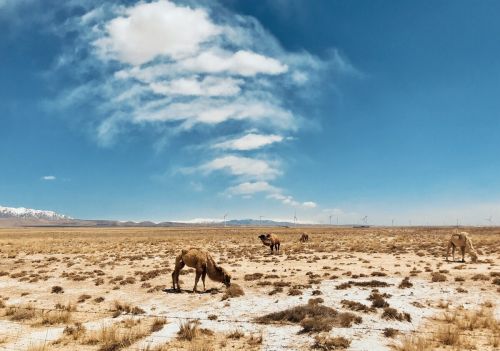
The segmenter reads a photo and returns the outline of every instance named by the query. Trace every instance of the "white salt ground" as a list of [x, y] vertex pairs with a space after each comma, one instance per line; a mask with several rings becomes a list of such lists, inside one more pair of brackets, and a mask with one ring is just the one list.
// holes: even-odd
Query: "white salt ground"
[[[211, 296], [192, 294], [182, 294], [171, 300], [169, 295], [159, 295], [149, 300], [149, 303], [137, 304], [149, 314], [164, 315], [168, 321], [162, 330], [154, 333], [135, 344], [133, 348], [152, 347], [166, 343], [175, 338], [182, 320], [201, 318], [201, 327], [210, 329], [216, 332], [228, 332], [238, 329], [246, 333], [263, 333], [263, 341], [262, 350], [308, 350], [314, 341], [313, 335], [299, 333], [301, 327], [297, 325], [264, 325], [247, 322], [265, 314], [284, 310], [307, 302], [312, 297], [312, 291], [318, 289], [323, 292], [324, 305], [343, 311], [340, 300], [347, 299], [371, 305], [367, 299], [372, 288], [353, 287], [345, 290], [337, 290], [335, 286], [352, 279], [326, 280], [312, 289], [305, 289], [302, 296], [270, 295], [250, 291], [244, 296], [226, 301], [217, 301]], [[457, 294], [456, 289], [459, 285], [453, 281], [444, 286], [439, 283], [431, 283], [427, 280], [411, 279], [414, 287], [407, 289], [398, 289], [401, 278], [377, 277], [376, 279], [393, 285], [389, 287], [377, 288], [382, 292], [388, 293], [392, 295], [388, 300], [391, 306], [403, 312], [411, 313], [412, 323], [382, 320], [380, 310], [374, 313], [356, 313], [363, 317], [363, 322], [350, 328], [332, 328], [330, 336], [343, 336], [351, 340], [350, 350], [390, 350], [389, 345], [392, 341], [383, 336], [381, 329], [389, 327], [405, 331], [416, 330], [423, 322], [424, 318], [437, 314], [441, 309], [427, 305], [431, 302], [435, 305], [438, 300], [449, 301], [455, 307], [462, 305], [466, 308], [474, 308], [486, 300], [495, 301], [494, 292], [486, 294], [480, 290], [479, 286], [470, 288], [468, 294]], [[0, 321], [0, 331], [17, 331], [22, 333], [16, 341], [0, 345], [0, 350], [27, 348], [41, 340], [54, 341], [62, 335], [63, 327], [55, 327], [33, 330], [10, 321]], [[121, 316], [117, 318], [106, 318], [86, 323], [87, 329], [96, 329], [130, 316]], [[206, 320], [210, 314], [215, 314], [219, 320]], [[424, 308], [414, 307], [411, 302], [420, 302]], [[500, 317], [500, 307], [496, 306], [495, 317]], [[190, 303], [195, 302], [197, 307], [190, 309]], [[370, 278], [363, 278], [356, 281], [372, 280]], [[184, 299], [185, 303], [177, 303], [179, 299]], [[239, 320], [231, 323], [224, 320]], [[215, 297], [219, 299], [220, 293]]]

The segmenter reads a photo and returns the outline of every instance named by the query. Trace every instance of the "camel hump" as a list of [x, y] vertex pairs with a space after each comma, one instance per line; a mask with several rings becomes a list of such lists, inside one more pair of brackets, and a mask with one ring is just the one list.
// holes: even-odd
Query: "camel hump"
[[182, 256], [186, 255], [189, 251], [188, 249], [182, 249], [181, 253], [181, 257]]

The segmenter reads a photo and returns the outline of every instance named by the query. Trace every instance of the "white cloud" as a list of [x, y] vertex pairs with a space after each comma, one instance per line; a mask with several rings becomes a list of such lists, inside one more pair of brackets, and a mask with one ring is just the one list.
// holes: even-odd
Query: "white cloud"
[[288, 67], [277, 60], [273, 58], [267, 57], [250, 51], [240, 50], [233, 54], [226, 51], [217, 50], [219, 51], [210, 51], [204, 52], [195, 57], [181, 61], [180, 66], [194, 72], [216, 73], [227, 72], [244, 76], [253, 76], [260, 73], [265, 74], [275, 75], [283, 73], [287, 71]]
[[306, 208], [316, 208], [317, 206], [318, 205], [314, 202], [311, 201], [307, 201], [302, 203], [302, 206]]
[[[58, 30], [78, 34], [58, 60], [54, 70], [81, 82], [66, 92], [59, 100], [62, 109], [75, 105], [83, 105], [93, 111], [78, 119], [92, 130], [95, 138], [101, 145], [108, 146], [129, 135], [154, 133], [161, 142], [151, 141], [160, 148], [169, 144], [164, 140], [178, 138], [181, 152], [187, 149], [200, 151], [193, 159], [201, 160], [194, 165], [178, 165], [208, 173], [222, 171], [232, 176], [231, 184], [240, 183], [227, 191], [247, 197], [253, 189], [285, 204], [303, 208], [313, 208], [317, 205], [313, 201], [300, 202], [277, 187], [266, 182], [283, 174], [281, 158], [275, 153], [279, 148], [264, 148], [269, 145], [277, 145], [284, 140], [293, 140], [290, 134], [300, 132], [301, 127], [312, 124], [292, 109], [301, 103], [294, 98], [319, 93], [316, 85], [324, 79], [326, 70], [332, 68], [340, 72], [354, 70], [347, 59], [334, 50], [325, 61], [305, 51], [291, 52], [284, 49], [276, 38], [253, 17], [238, 15], [212, 2], [189, 0], [182, 4], [166, 0], [120, 5], [92, 0], [84, 5], [87, 13], [64, 23]], [[205, 141], [206, 148], [193, 148], [201, 133], [213, 139]], [[236, 154], [220, 156], [221, 150], [230, 150]], [[72, 0], [70, 4], [64, 1], [66, 7], [77, 6], [78, 1]], [[246, 158], [235, 153], [245, 151]], [[234, 134], [249, 131], [238, 137]]]
[[231, 96], [239, 94], [241, 90], [240, 87], [244, 82], [243, 80], [231, 78], [224, 78], [208, 76], [201, 80], [195, 77], [185, 78], [181, 78], [165, 83], [154, 82], [149, 85], [152, 91], [158, 94], [169, 95], [203, 96]]
[[254, 182], [245, 182], [232, 187], [228, 188], [226, 192], [230, 195], [250, 195], [256, 193], [262, 192], [269, 193], [276, 193], [281, 191], [281, 189], [271, 185], [267, 182], [263, 181], [258, 181]]
[[44, 176], [40, 179], [47, 181], [51, 181], [56, 180], [56, 177], [52, 175], [46, 175], [48, 176]]
[[281, 142], [284, 138], [280, 135], [262, 135], [260, 134], [250, 133], [236, 139], [232, 139], [212, 145], [217, 149], [234, 150], [238, 150], [242, 151], [247, 150], [255, 150], [274, 143]]
[[225, 171], [235, 176], [250, 177], [258, 179], [273, 179], [282, 173], [267, 161], [252, 158], [229, 155], [227, 156], [219, 157], [200, 166], [200, 170], [210, 173], [214, 171]]
[[107, 58], [114, 58], [123, 62], [135, 65], [143, 64], [154, 59], [158, 56], [163, 55], [173, 58], [183, 57], [196, 53], [199, 49], [200, 45], [221, 32], [220, 28], [211, 21], [206, 11], [200, 8], [196, 9], [175, 4], [164, 0], [150, 3], [140, 3], [127, 9], [124, 16], [117, 17], [108, 22], [106, 26], [106, 36], [95, 41], [95, 45], [100, 48], [103, 56]]
[[179, 121], [184, 122], [183, 129], [190, 129], [199, 124], [209, 124], [216, 125], [230, 120], [245, 121], [256, 123], [265, 123], [281, 129], [293, 129], [295, 125], [293, 116], [290, 112], [270, 103], [241, 97], [230, 101], [220, 99], [200, 98], [187, 102], [170, 103], [168, 99], [164, 101], [160, 100], [147, 103], [135, 111], [134, 122], [168, 122]]
[[267, 196], [268, 198], [277, 200], [282, 202], [283, 204], [299, 208], [310, 209], [318, 207], [316, 206], [318, 205], [314, 202], [310, 201], [302, 202], [302, 203], [296, 200], [291, 196], [289, 195], [285, 195], [279, 192], [277, 193], [272, 193]]

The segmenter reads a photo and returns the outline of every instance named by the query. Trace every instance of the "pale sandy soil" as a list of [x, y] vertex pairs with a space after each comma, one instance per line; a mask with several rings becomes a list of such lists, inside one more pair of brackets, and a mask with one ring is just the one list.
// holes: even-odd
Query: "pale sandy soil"
[[[456, 263], [444, 261], [445, 245], [454, 228], [371, 228], [363, 229], [341, 228], [284, 228], [280, 229], [238, 228], [207, 228], [157, 229], [147, 228], [73, 229], [0, 229], [0, 303], [0, 350], [34, 350], [42, 343], [45, 350], [104, 350], [100, 344], [83, 344], [78, 340], [62, 340], [64, 328], [77, 322], [82, 323], [88, 332], [135, 318], [148, 327], [154, 317], [166, 317], [167, 322], [160, 331], [149, 332], [122, 350], [149, 350], [165, 345], [163, 349], [210, 350], [189, 342], [177, 340], [180, 323], [194, 319], [200, 319], [199, 327], [209, 329], [214, 335], [199, 336], [200, 345], [213, 349], [278, 350], [309, 350], [314, 342], [315, 333], [302, 333], [300, 324], [258, 324], [255, 319], [266, 314], [305, 304], [311, 298], [322, 297], [324, 305], [342, 312], [349, 311], [340, 304], [343, 299], [372, 305], [368, 298], [373, 288], [353, 286], [345, 289], [336, 289], [343, 283], [375, 280], [390, 284], [377, 290], [391, 295], [387, 300], [391, 307], [410, 314], [412, 322], [381, 319], [383, 308], [368, 313], [352, 312], [362, 317], [362, 322], [348, 327], [335, 327], [325, 334], [345, 337], [350, 340], [349, 350], [390, 350], [400, 343], [400, 337], [410, 331], [433, 332], [442, 313], [461, 307], [473, 310], [490, 301], [497, 322], [500, 318], [498, 274], [500, 230], [493, 228], [468, 228], [480, 257], [479, 263]], [[190, 293], [194, 283], [194, 272], [181, 275], [182, 294], [169, 291], [175, 257], [181, 248], [200, 247], [209, 250], [217, 261], [233, 275], [232, 281], [243, 288], [246, 295], [221, 301], [225, 289], [222, 284], [207, 280], [208, 293]], [[42, 323], [39, 317], [14, 321], [8, 307], [30, 306], [39, 309], [54, 309], [56, 305], [72, 304], [77, 308], [70, 313], [70, 319], [59, 323]], [[259, 234], [268, 231], [276, 232], [282, 239], [281, 253], [272, 255], [256, 238]], [[113, 319], [114, 301], [142, 309], [138, 315], [124, 313]], [[496, 349], [487, 340], [474, 340], [475, 349], [488, 350]], [[403, 333], [394, 339], [383, 336], [383, 328], [399, 329]], [[431, 282], [431, 272], [440, 272], [446, 277], [446, 281]], [[409, 277], [413, 287], [402, 289], [397, 287], [404, 277]], [[297, 241], [303, 231], [310, 233], [311, 241], [303, 244]], [[262, 273], [263, 277], [246, 281], [245, 274]], [[236, 330], [243, 332], [243, 337], [232, 339], [227, 335]], [[262, 343], [253, 343], [249, 338], [262, 335]], [[284, 286], [281, 292], [269, 294], [280, 283]], [[54, 286], [63, 287], [63, 293], [51, 293]], [[302, 295], [288, 295], [293, 287]], [[77, 302], [83, 294], [90, 295], [83, 302]], [[439, 345], [443, 349], [454, 349], [445, 345]]]

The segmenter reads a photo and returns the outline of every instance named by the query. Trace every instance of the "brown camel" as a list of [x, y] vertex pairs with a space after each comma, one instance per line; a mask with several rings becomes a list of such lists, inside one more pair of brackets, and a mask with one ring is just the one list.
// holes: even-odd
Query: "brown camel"
[[265, 246], [269, 246], [271, 250], [271, 254], [275, 248], [276, 252], [278, 252], [280, 248], [280, 239], [274, 234], [260, 234], [259, 238]]
[[452, 235], [448, 242], [446, 260], [448, 261], [449, 252], [452, 248], [452, 257], [454, 262], [455, 260], [454, 254], [456, 248], [460, 248], [462, 256], [462, 262], [465, 262], [464, 257], [466, 251], [468, 251], [472, 259], [472, 262], [477, 262], [478, 256], [476, 251], [474, 248], [467, 232], [462, 232], [460, 233], [452, 234]]
[[201, 276], [202, 279], [204, 292], [205, 290], [205, 280], [207, 273], [211, 280], [224, 283], [229, 288], [231, 276], [223, 267], [218, 266], [210, 254], [204, 250], [196, 248], [183, 249], [180, 254], [176, 257], [175, 268], [172, 274], [173, 288], [174, 289], [180, 290], [179, 281], [179, 275], [182, 268], [186, 265], [189, 267], [195, 268], [196, 271], [195, 284], [192, 292], [196, 292], [198, 282]]
[[300, 242], [305, 242], [309, 241], [309, 235], [307, 233], [303, 233], [300, 238], [300, 240], [299, 238]]

